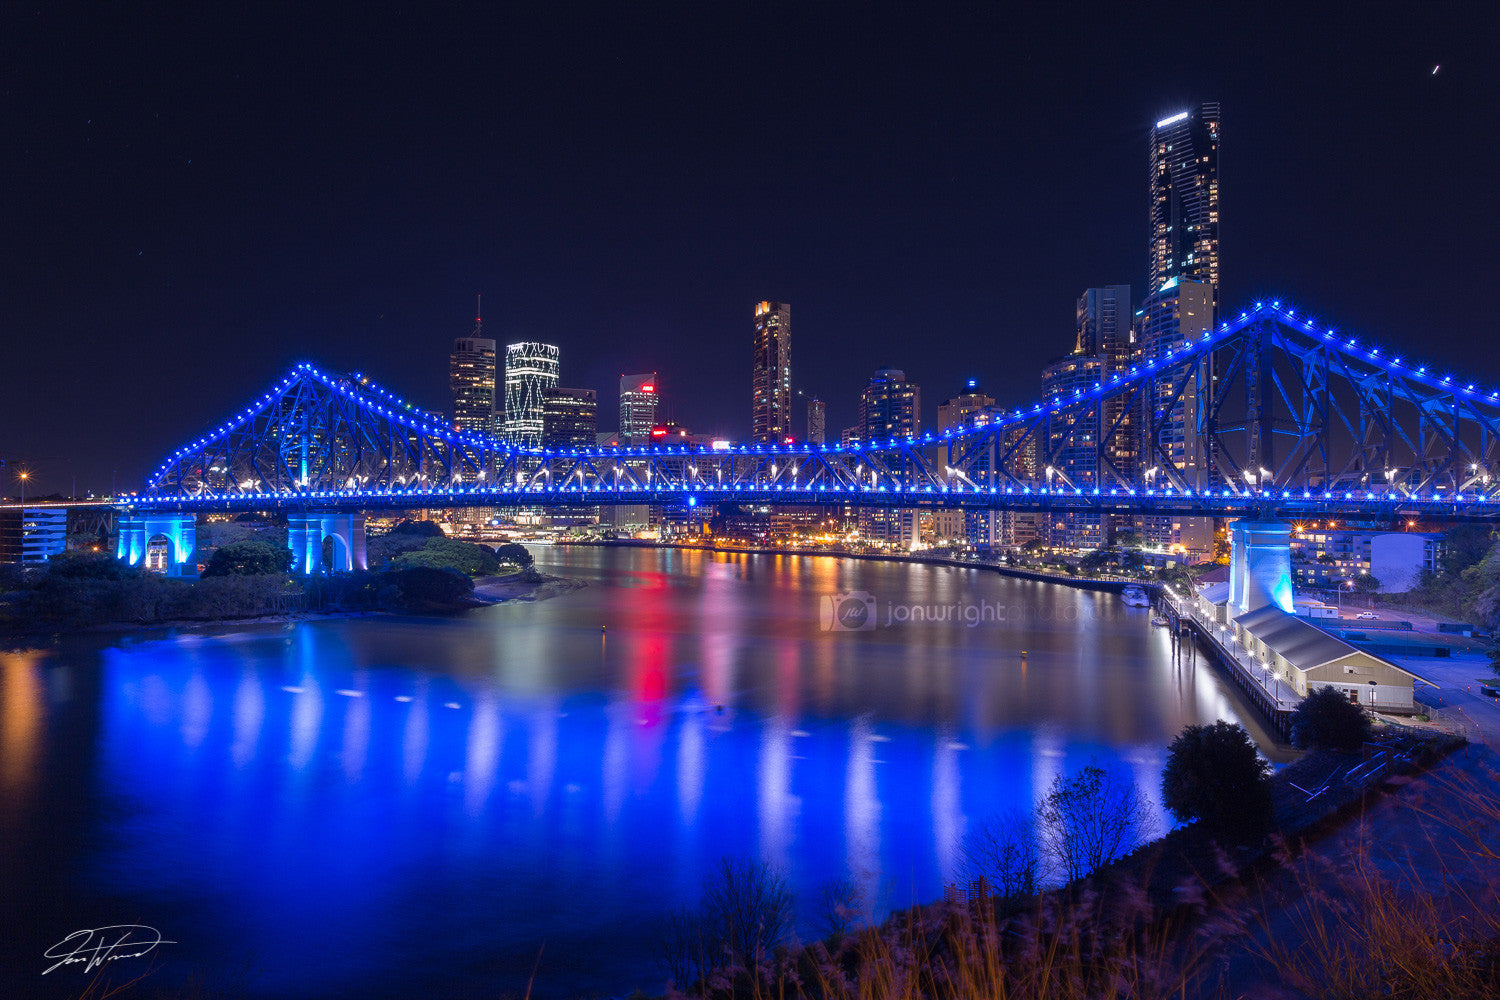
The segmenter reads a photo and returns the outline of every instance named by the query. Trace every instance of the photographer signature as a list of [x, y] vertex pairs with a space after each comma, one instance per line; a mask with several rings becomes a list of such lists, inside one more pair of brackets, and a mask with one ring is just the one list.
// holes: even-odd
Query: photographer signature
[[150, 926], [130, 924], [75, 931], [45, 952], [43, 957], [59, 961], [43, 971], [43, 976], [67, 964], [87, 963], [82, 971], [90, 971], [108, 962], [124, 959], [144, 957], [159, 945], [178, 943], [162, 939], [159, 931]]

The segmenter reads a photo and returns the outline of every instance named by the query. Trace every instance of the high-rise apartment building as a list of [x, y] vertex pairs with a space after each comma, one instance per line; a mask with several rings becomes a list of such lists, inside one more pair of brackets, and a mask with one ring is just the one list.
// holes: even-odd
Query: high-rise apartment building
[[754, 308], [754, 347], [752, 377], [752, 441], [779, 443], [792, 438], [790, 348], [790, 305], [785, 303], [761, 301]]
[[622, 375], [620, 379], [619, 412], [619, 435], [625, 444], [649, 444], [651, 428], [657, 423], [657, 411], [660, 398], [656, 372]]
[[[884, 369], [876, 372], [862, 392], [859, 409], [861, 439], [866, 442], [876, 442], [917, 435], [920, 431], [921, 398], [919, 385], [907, 381], [904, 371], [897, 369]], [[916, 539], [917, 516], [914, 510], [864, 510], [860, 517], [861, 530], [867, 539], [908, 549]]]
[[597, 395], [595, 390], [559, 387], [545, 390], [543, 394], [543, 446], [550, 448], [590, 448], [595, 446], [597, 431]]
[[[1220, 299], [1219, 174], [1220, 112], [1218, 102], [1205, 102], [1156, 122], [1150, 137], [1150, 207], [1149, 290], [1138, 315], [1138, 340], [1142, 357], [1157, 358], [1173, 345], [1195, 341], [1213, 327]], [[1215, 374], [1211, 357], [1192, 375], [1175, 404], [1167, 398], [1175, 390], [1159, 383], [1156, 403], [1171, 407], [1168, 418], [1152, 429], [1143, 409], [1139, 411], [1137, 471], [1149, 483], [1179, 483], [1195, 489], [1207, 487], [1215, 478], [1208, 442], [1200, 440], [1195, 416], [1200, 395], [1210, 391]], [[1141, 540], [1198, 557], [1212, 554], [1213, 519], [1149, 517], [1136, 519]]]
[[505, 356], [504, 383], [503, 435], [507, 440], [529, 447], [541, 446], [544, 427], [544, 392], [556, 388], [559, 380], [559, 347], [537, 342], [523, 342], [507, 345]]
[[[1133, 362], [1138, 350], [1133, 319], [1131, 285], [1111, 285], [1085, 290], [1076, 302], [1075, 355], [1096, 358], [1098, 362], [1098, 381], [1125, 372]], [[1137, 446], [1134, 408], [1127, 407], [1124, 398], [1113, 397], [1105, 401], [1099, 433], [1108, 439], [1103, 447], [1106, 466], [1098, 470], [1101, 481], [1134, 481]]]
[[[1198, 384], [1201, 372], [1193, 374], [1179, 394], [1170, 378], [1156, 383], [1157, 407], [1171, 407], [1154, 432], [1143, 416], [1139, 437], [1139, 465], [1144, 479], [1196, 489], [1208, 487], [1211, 478], [1205, 441], [1199, 441], [1195, 415], [1200, 394], [1207, 388]], [[1138, 321], [1142, 356], [1147, 359], [1157, 358], [1179, 344], [1195, 342], [1212, 329], [1214, 320], [1213, 287], [1205, 283], [1186, 279], [1170, 279], [1144, 300]]]
[[[1101, 405], [1091, 404], [1059, 411], [1050, 422], [1044, 448], [1049, 461], [1040, 471], [1049, 489], [1092, 490], [1101, 480], [1100, 448], [1099, 443]], [[1043, 402], [1050, 403], [1086, 395], [1101, 379], [1103, 361], [1096, 355], [1072, 354], [1046, 367], [1042, 377]], [[1099, 514], [1092, 512], [1070, 512], [1053, 514], [1048, 520], [1051, 545], [1077, 550], [1098, 547], [1103, 544], [1103, 521]]]
[[826, 407], [822, 400], [815, 398], [809, 398], [807, 404], [807, 442], [815, 444], [823, 444], [826, 439]]
[[[969, 380], [961, 392], [937, 406], [937, 432], [986, 425], [998, 416], [995, 400], [980, 389], [977, 380]], [[960, 508], [937, 508], [932, 517], [934, 541], [940, 543], [962, 542], [976, 545], [989, 544], [995, 536], [995, 512], [967, 512]], [[968, 474], [977, 486], [991, 486], [995, 449], [992, 441], [983, 453], [975, 456], [968, 468]], [[942, 469], [948, 456], [948, 445], [939, 443], [933, 451], [934, 468]]]
[[1206, 102], [1158, 121], [1150, 135], [1150, 260], [1148, 289], [1158, 289], [1172, 278], [1186, 278], [1212, 286], [1217, 306], [1220, 277], [1219, 238], [1219, 173], [1220, 111], [1218, 102]]
[[453, 412], [452, 426], [457, 430], [490, 434], [494, 430], [493, 419], [496, 406], [496, 345], [494, 340], [482, 337], [482, 317], [476, 316], [474, 332], [469, 336], [455, 339], [449, 365], [449, 381]]

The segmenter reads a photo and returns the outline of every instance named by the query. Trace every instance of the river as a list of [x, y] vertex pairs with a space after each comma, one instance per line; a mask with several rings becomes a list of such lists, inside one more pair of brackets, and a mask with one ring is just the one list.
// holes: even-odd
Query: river
[[0, 652], [0, 901], [6, 935], [0, 950], [0, 996], [77, 996], [92, 974], [77, 962], [41, 975], [68, 934], [112, 925], [145, 924], [173, 943], [106, 965], [111, 982], [148, 972], [153, 987], [198, 980], [243, 997], [499, 996], [523, 993], [535, 969], [534, 997], [615, 996], [663, 985], [652, 956], [660, 920], [674, 908], [695, 903], [703, 877], [723, 856], [759, 857], [784, 872], [798, 898], [801, 935], [816, 934], [815, 899], [825, 880], [846, 874], [864, 889], [870, 917], [941, 895], [960, 876], [964, 834], [995, 813], [1028, 806], [1057, 775], [1095, 760], [1125, 768], [1155, 798], [1168, 741], [1190, 722], [1240, 720], [1273, 758], [1280, 752], [1237, 693], [1201, 658], [1175, 654], [1168, 634], [1114, 596], [968, 569], [847, 559], [628, 548], [537, 548], [539, 567], [589, 584], [548, 601], [506, 603], [447, 620], [377, 616], [115, 636], [62, 636], [50, 648]]

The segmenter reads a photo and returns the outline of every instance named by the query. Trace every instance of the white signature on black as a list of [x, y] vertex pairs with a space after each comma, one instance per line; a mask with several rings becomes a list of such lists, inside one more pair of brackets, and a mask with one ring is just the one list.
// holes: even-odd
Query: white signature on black
[[75, 931], [45, 952], [43, 957], [59, 961], [43, 971], [45, 975], [65, 965], [84, 963], [84, 973], [110, 962], [124, 959], [145, 957], [160, 945], [178, 943], [162, 939], [159, 931], [147, 925], [127, 924]]

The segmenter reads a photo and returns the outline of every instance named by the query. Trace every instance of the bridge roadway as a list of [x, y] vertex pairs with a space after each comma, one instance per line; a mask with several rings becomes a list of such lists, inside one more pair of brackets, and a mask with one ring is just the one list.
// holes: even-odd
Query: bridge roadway
[[113, 503], [122, 512], [368, 511], [474, 507], [644, 505], [690, 506], [722, 504], [839, 505], [866, 508], [915, 508], [1200, 516], [1295, 520], [1311, 518], [1394, 519], [1412, 517], [1446, 522], [1500, 519], [1500, 493], [1410, 495], [1397, 491], [1320, 492], [1268, 489], [1183, 491], [1161, 490], [1082, 490], [1007, 488], [939, 489], [862, 489], [720, 487], [704, 483], [697, 487], [599, 489], [576, 487], [514, 489], [480, 486], [260, 493], [151, 494], [119, 497]]

